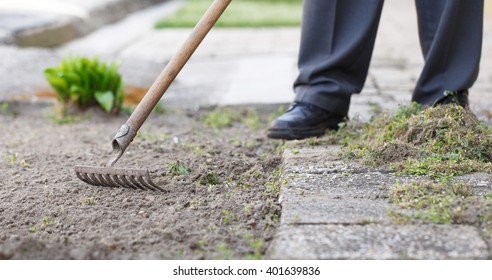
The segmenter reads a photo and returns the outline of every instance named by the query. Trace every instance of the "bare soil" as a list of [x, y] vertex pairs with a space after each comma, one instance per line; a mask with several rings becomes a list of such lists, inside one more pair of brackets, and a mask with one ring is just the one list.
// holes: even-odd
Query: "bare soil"
[[[267, 140], [264, 131], [269, 123], [270, 108], [258, 109], [259, 126], [250, 125], [245, 121], [254, 109], [242, 107], [230, 108], [236, 117], [230, 127], [218, 129], [205, 125], [204, 118], [213, 109], [188, 110], [168, 109], [163, 113], [154, 113], [143, 126], [140, 133], [116, 166], [121, 167], [150, 169], [154, 182], [165, 188], [166, 193], [90, 186], [77, 179], [72, 168], [77, 164], [103, 166], [111, 154], [110, 142], [117, 130], [126, 120], [128, 115], [109, 117], [96, 109], [82, 114], [78, 122], [60, 125], [51, 120], [52, 107], [20, 103], [2, 107], [0, 114], [0, 253], [0, 259], [228, 259], [261, 258], [273, 237], [281, 214], [278, 201], [279, 167], [282, 142]], [[172, 172], [172, 165], [183, 164], [189, 172]]]

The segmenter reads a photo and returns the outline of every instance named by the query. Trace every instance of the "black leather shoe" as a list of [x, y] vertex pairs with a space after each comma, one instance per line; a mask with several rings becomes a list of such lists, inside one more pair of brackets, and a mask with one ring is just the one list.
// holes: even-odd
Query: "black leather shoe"
[[268, 131], [267, 135], [269, 138], [290, 140], [295, 139], [302, 139], [310, 137], [321, 136], [324, 134], [327, 129], [338, 129], [340, 123], [344, 121], [345, 117], [324, 110], [318, 107], [308, 104], [295, 102], [287, 111], [286, 113], [278, 118], [273, 122], [272, 126]]
[[459, 91], [445, 91], [443, 94], [444, 96], [436, 101], [433, 105], [433, 107], [440, 105], [452, 104], [456, 104], [462, 106], [460, 107], [466, 108], [469, 106], [468, 97], [468, 90], [463, 90]]

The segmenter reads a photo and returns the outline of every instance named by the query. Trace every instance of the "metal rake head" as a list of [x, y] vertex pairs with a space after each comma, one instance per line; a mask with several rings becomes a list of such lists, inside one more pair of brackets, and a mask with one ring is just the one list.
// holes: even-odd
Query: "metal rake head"
[[134, 169], [128, 169], [108, 167], [75, 166], [75, 173], [79, 179], [91, 185], [109, 187], [120, 187], [134, 189], [158, 191], [163, 191], [165, 190], [153, 183], [148, 170]]

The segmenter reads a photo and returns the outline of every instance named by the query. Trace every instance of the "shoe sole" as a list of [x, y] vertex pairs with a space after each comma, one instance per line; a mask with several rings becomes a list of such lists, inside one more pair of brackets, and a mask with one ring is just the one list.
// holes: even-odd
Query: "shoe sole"
[[280, 129], [270, 128], [267, 133], [267, 137], [274, 139], [293, 140], [298, 140], [312, 137], [316, 137], [323, 136], [328, 129], [338, 129], [324, 126], [321, 127], [318, 127], [298, 129], [293, 128], [287, 129], [289, 128], [284, 128]]

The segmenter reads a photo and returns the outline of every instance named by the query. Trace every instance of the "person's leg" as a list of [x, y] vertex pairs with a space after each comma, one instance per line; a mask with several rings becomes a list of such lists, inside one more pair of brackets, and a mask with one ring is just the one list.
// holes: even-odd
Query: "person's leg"
[[443, 99], [445, 92], [452, 91], [465, 93], [474, 83], [478, 75], [481, 53], [483, 26], [483, 0], [415, 0], [418, 16], [420, 42], [425, 61], [425, 65], [412, 96], [412, 100], [425, 105], [432, 105], [436, 102]]
[[296, 94], [295, 101], [312, 104], [333, 113], [346, 116], [348, 112], [351, 94], [360, 92], [365, 82], [377, 32], [380, 16], [384, 0], [306, 0], [304, 4], [301, 42], [298, 65], [300, 73], [294, 85]]
[[300, 73], [294, 85], [296, 95], [293, 106], [282, 116], [276, 119], [268, 132], [268, 137], [283, 139], [298, 139], [323, 135], [327, 129], [336, 129], [348, 113], [351, 94], [360, 92], [365, 82], [373, 49], [383, 3], [383, 0], [304, 0], [300, 54], [299, 52], [299, 69]]

